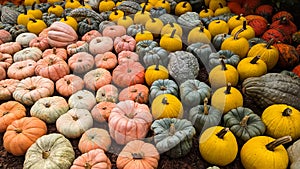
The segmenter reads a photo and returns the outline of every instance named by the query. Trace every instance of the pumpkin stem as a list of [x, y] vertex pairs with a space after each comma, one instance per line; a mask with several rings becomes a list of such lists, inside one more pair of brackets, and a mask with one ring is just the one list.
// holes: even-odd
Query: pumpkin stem
[[48, 102], [47, 103], [46, 102], [44, 106], [47, 108], [48, 108], [52, 105]]
[[170, 26], [173, 28], [174, 27], [174, 23], [173, 22], [169, 22]]
[[49, 151], [43, 151], [42, 153], [42, 157], [43, 159], [47, 159], [50, 155]]
[[280, 138], [279, 138], [267, 144], [266, 147], [269, 151], [274, 151], [274, 149], [278, 146], [283, 145], [281, 144], [285, 144], [291, 141], [292, 141], [292, 137], [290, 136], [285, 136]]
[[117, 9], [114, 10], [114, 15], [118, 15]]
[[274, 43], [274, 39], [273, 38], [271, 39], [267, 42], [266, 48], [269, 49], [270, 49], [271, 45]]
[[156, 72], [157, 71], [161, 70], [159, 68], [159, 58], [158, 61], [157, 60], [155, 67]]
[[87, 162], [84, 164], [84, 169], [91, 169], [92, 167], [92, 165]]
[[169, 131], [169, 135], [171, 135], [171, 136], [175, 134], [176, 131], [174, 123], [171, 123], [170, 126]]
[[172, 29], [174, 30], [171, 32], [170, 38], [174, 38], [176, 31], [176, 29]]
[[244, 31], [244, 28], [241, 28], [241, 29], [237, 31], [234, 35], [234, 40], [237, 40], [240, 33]]
[[19, 134], [20, 133], [22, 133], [22, 129], [18, 128], [15, 128], [14, 131]]
[[11, 112], [6, 111], [8, 112], [4, 112], [3, 115], [4, 116], [10, 113]]
[[35, 24], [37, 22], [35, 18], [29, 18], [29, 20], [34, 22]]
[[209, 114], [208, 107], [208, 99], [207, 96], [204, 100], [204, 114], [207, 115]]
[[141, 153], [131, 153], [131, 154], [134, 160], [135, 159], [143, 159], [143, 154]]
[[227, 68], [223, 58], [220, 59], [220, 63], [222, 67], [223, 72], [224, 71], [228, 69]]
[[289, 108], [287, 108], [282, 112], [282, 116], [290, 116], [292, 112], [293, 111]]
[[160, 86], [160, 90], [167, 90], [167, 87], [165, 86]]
[[75, 116], [72, 116], [72, 118], [75, 122], [76, 121], [79, 119], [77, 115], [73, 115]]
[[245, 116], [244, 117], [240, 122], [240, 125], [244, 127], [248, 126], [247, 125], [248, 120], [250, 116], [247, 115]]
[[281, 17], [279, 23], [282, 24], [287, 24], [288, 23], [288, 19], [284, 16], [285, 17]]
[[34, 1], [31, 7], [31, 10], [35, 10], [36, 1]]
[[236, 18], [236, 20], [240, 20], [240, 19], [243, 15], [244, 14], [239, 14]]
[[141, 14], [144, 14], [146, 7], [147, 6], [146, 3], [145, 3], [142, 9]]
[[165, 96], [162, 100], [162, 104], [166, 105], [170, 104], [169, 103], [166, 97]]
[[65, 82], [69, 85], [72, 83], [70, 82], [72, 81], [68, 80]]
[[186, 8], [187, 2], [188, 1], [185, 1], [182, 6], [184, 8]]
[[133, 88], [129, 91], [133, 92], [137, 92], [137, 89], [135, 88]]
[[155, 23], [156, 22], [154, 18], [151, 16], [150, 16], [152, 23]]
[[231, 94], [231, 83], [228, 83], [226, 87], [226, 90], [223, 92], [226, 94]]
[[202, 6], [203, 10], [204, 8], [205, 13], [208, 13], [208, 8], [206, 6]]
[[126, 12], [124, 12], [123, 19], [124, 20], [126, 20]]
[[141, 34], [144, 34], [144, 30], [142, 25], [141, 28]]
[[254, 57], [250, 62], [252, 64], [257, 64], [257, 62], [260, 58], [260, 56], [258, 55]]
[[130, 119], [133, 119], [136, 115], [137, 114], [132, 112], [128, 114], [125, 115]]
[[199, 32], [204, 32], [204, 27], [202, 26], [200, 26]]
[[219, 3], [220, 8], [223, 8], [223, 4], [221, 3]]
[[243, 21], [243, 29], [246, 30], [247, 28], [247, 21]]
[[27, 15], [27, 9], [25, 5], [23, 5], [24, 14]]
[[216, 135], [218, 138], [223, 139], [225, 135], [229, 130], [229, 128], [223, 128], [223, 129], [219, 131]]

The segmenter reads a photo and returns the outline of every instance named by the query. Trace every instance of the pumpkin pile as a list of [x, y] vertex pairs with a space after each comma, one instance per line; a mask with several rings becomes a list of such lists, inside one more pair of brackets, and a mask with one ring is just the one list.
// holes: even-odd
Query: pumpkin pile
[[[229, 166], [238, 158], [245, 169], [260, 168], [300, 168], [299, 146], [300, 132], [300, 66], [299, 62], [300, 48], [300, 32], [295, 23], [296, 19], [290, 12], [279, 10], [258, 0], [232, 0], [228, 2], [224, 0], [206, 0], [197, 4], [203, 7], [195, 9], [195, 5], [189, 1], [163, 0], [132, 1], [94, 0], [25, 0], [21, 1], [4, 2], [1, 6], [0, 39], [0, 130], [5, 150], [15, 156], [24, 156], [23, 169], [59, 168], [84, 169], [98, 168], [109, 169], [114, 166], [119, 169], [143, 168], [148, 169], [160, 168], [161, 155], [171, 159], [182, 158], [188, 155], [194, 147], [199, 150], [197, 154], [213, 168]], [[120, 147], [116, 159], [111, 159], [108, 154], [116, 144]], [[80, 155], [76, 154], [71, 140], [77, 140]], [[49, 125], [55, 126], [55, 131], [49, 132]], [[245, 102], [248, 98], [255, 107]]]

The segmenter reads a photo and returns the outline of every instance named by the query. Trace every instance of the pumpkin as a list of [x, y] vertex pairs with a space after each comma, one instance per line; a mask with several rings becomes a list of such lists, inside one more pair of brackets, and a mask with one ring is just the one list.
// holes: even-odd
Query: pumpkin
[[167, 66], [169, 62], [169, 56], [168, 58], [169, 52], [164, 49], [160, 47], [154, 47], [154, 48], [147, 51], [143, 57], [143, 61], [146, 67], [148, 67], [157, 63], [162, 66], [167, 67]]
[[104, 54], [103, 53], [111, 51], [113, 48], [113, 39], [107, 36], [102, 35], [104, 36], [102, 37], [96, 37], [90, 41], [89, 46], [89, 50], [92, 55], [100, 54]]
[[151, 105], [151, 112], [153, 116], [154, 119], [171, 118], [179, 118], [179, 119], [183, 117], [183, 106], [179, 99], [175, 96], [171, 94], [161, 94], [154, 98], [154, 99]]
[[276, 42], [279, 41], [281, 42], [290, 44], [291, 42], [291, 36], [287, 35], [283, 32], [277, 29], [267, 29], [269, 30], [265, 31], [261, 37], [263, 39], [266, 41], [268, 41], [272, 39], [274, 39]]
[[83, 41], [85, 41], [89, 43], [93, 38], [97, 37], [101, 37], [103, 35], [97, 30], [91, 30], [87, 32], [81, 37], [82, 42]]
[[300, 137], [300, 134], [297, 129], [300, 124], [298, 123], [298, 119], [300, 118], [299, 114], [299, 110], [298, 110], [291, 106], [284, 104], [273, 104], [265, 109], [262, 114], [262, 117], [261, 115], [262, 120], [266, 126], [266, 134], [274, 138], [278, 138], [282, 137], [286, 135], [290, 135], [294, 141]]
[[288, 17], [281, 17], [280, 19], [275, 21], [271, 23], [270, 28], [273, 29], [277, 29], [283, 32], [287, 35], [292, 36], [293, 33], [297, 32], [297, 27], [293, 22], [288, 19], [286, 18]]
[[287, 148], [288, 155], [289, 157], [290, 165], [290, 169], [297, 169], [299, 166], [299, 155], [298, 157], [299, 143], [300, 141], [298, 140], [296, 141], [291, 145]]
[[183, 1], [178, 3], [177, 4], [175, 7], [175, 15], [179, 16], [187, 12], [192, 12], [192, 8], [191, 4], [187, 1]]
[[68, 64], [72, 72], [76, 74], [80, 74], [85, 73], [91, 70], [94, 66], [94, 56], [87, 52], [79, 52], [71, 56], [68, 60]]
[[237, 67], [237, 70], [239, 75], [239, 79], [242, 81], [247, 78], [252, 77], [258, 77], [263, 75], [267, 73], [267, 66], [263, 60], [260, 60], [260, 57], [258, 56], [252, 58], [250, 57], [245, 58], [240, 61]]
[[5, 79], [0, 81], [0, 101], [4, 101], [12, 99], [12, 94], [15, 90], [19, 82], [19, 80], [13, 79]]
[[0, 121], [1, 123], [0, 128], [0, 132], [5, 132], [8, 126], [14, 121], [26, 116], [26, 108], [20, 103], [16, 101], [9, 101], [2, 103], [0, 106]]
[[296, 66], [295, 66], [292, 71], [300, 77], [300, 64]]
[[42, 120], [47, 123], [55, 123], [56, 121], [60, 116], [61, 115], [65, 113], [69, 110], [69, 106], [67, 102], [63, 97], [58, 96], [54, 96], [52, 97], [47, 97], [39, 99], [38, 101], [34, 103], [30, 109], [30, 114], [32, 117], [36, 117]]
[[11, 55], [10, 54], [2, 53], [0, 51], [0, 67], [3, 67], [4, 69], [8, 69], [11, 65], [13, 63], [13, 59]]
[[126, 32], [126, 34], [133, 37], [137, 35], [136, 34], [142, 30], [143, 29], [144, 31], [144, 26], [140, 24], [133, 24], [129, 26], [128, 25]]
[[82, 134], [93, 126], [93, 119], [90, 113], [87, 109], [73, 108], [69, 110], [66, 113], [61, 115], [56, 121], [56, 127], [58, 131], [59, 132], [68, 138], [77, 138], [81, 136]]
[[66, 60], [68, 56], [67, 51], [65, 48], [58, 48], [54, 47], [49, 49], [44, 50], [42, 54], [42, 58], [46, 57], [48, 55], [52, 54], [57, 55], [55, 56], [62, 58], [60, 59]]
[[172, 12], [171, 11], [171, 6], [169, 1], [165, 0], [158, 0], [156, 4], [155, 3], [155, 7], [161, 7], [167, 10], [165, 11], [168, 13]]
[[48, 43], [53, 47], [65, 47], [70, 44], [74, 43], [78, 40], [78, 36], [77, 34], [72, 27], [65, 23], [61, 22], [53, 22], [49, 28], [47, 39], [48, 39]]
[[51, 80], [56, 81], [61, 78], [70, 73], [70, 70], [68, 65], [63, 59], [53, 56], [54, 55], [50, 56], [48, 54], [48, 56], [38, 61], [35, 68], [35, 73], [36, 75], [51, 79]]
[[256, 37], [254, 38], [252, 38], [248, 40], [248, 41], [250, 48], [250, 49], [255, 45], [261, 43], [267, 43], [264, 39]]
[[17, 52], [19, 52], [22, 48], [21, 44], [17, 42], [7, 42], [0, 45], [0, 51], [1, 53], [5, 53], [8, 54], [13, 55]]
[[191, 122], [185, 119], [167, 118], [163, 118], [165, 119], [156, 120], [152, 123], [151, 128], [151, 129], [154, 133], [154, 141], [156, 145], [157, 150], [161, 153], [165, 153], [167, 155], [172, 158], [177, 158], [182, 157], [188, 154], [190, 151], [192, 147], [192, 140], [193, 136], [197, 133]]
[[46, 78], [39, 76], [35, 76], [31, 77], [28, 77], [20, 81], [15, 90], [13, 93], [13, 98], [23, 104], [28, 106], [32, 105], [38, 100], [41, 98], [47, 97], [52, 95], [54, 92], [54, 82], [47, 78]]
[[213, 53], [214, 50], [212, 46], [211, 45], [200, 42], [196, 42], [188, 46], [186, 50], [187, 51], [191, 53], [196, 57], [199, 62], [200, 65], [202, 66], [202, 65], [206, 67], [207, 70], [208, 68], [208, 59], [210, 54]]
[[85, 109], [89, 111], [96, 105], [96, 101], [95, 97], [93, 93], [87, 90], [83, 90], [85, 89], [81, 90], [80, 90], [70, 96], [68, 100], [69, 107], [72, 109], [72, 108]]
[[[237, 155], [238, 151], [238, 145], [235, 137], [231, 131], [230, 132], [229, 128], [225, 128], [220, 126], [214, 126], [205, 130], [200, 137], [199, 142], [199, 147], [200, 153], [204, 160], [212, 164], [220, 166], [225, 166], [232, 162], [233, 162]], [[225, 153], [219, 153], [221, 152], [227, 152]]]
[[28, 14], [27, 11], [27, 9], [25, 5], [21, 6], [23, 7], [24, 12], [18, 15], [17, 20], [17, 24], [27, 26], [28, 22], [29, 22], [29, 18], [33, 18], [35, 17], [31, 14]]
[[229, 27], [227, 23], [225, 21], [221, 20], [215, 20], [211, 22], [210, 22], [208, 26], [208, 31], [211, 33], [212, 37], [213, 37], [219, 34], [224, 33], [222, 34], [227, 33], [229, 33]]
[[126, 16], [126, 14], [124, 14], [122, 18], [121, 16], [117, 21], [117, 25], [120, 25], [125, 27], [126, 29], [130, 26], [134, 24], [133, 21], [133, 20], [130, 16]]
[[236, 27], [242, 25], [244, 20], [245, 22], [246, 20], [246, 18], [242, 16], [244, 15], [242, 14], [238, 14], [240, 15], [236, 15], [230, 18], [227, 22], [227, 23], [229, 27], [230, 32]]
[[142, 26], [141, 25], [140, 31], [136, 33], [135, 37], [135, 41], [138, 42], [144, 40], [153, 40], [154, 38], [153, 34], [149, 31], [143, 29], [145, 28]]
[[149, 101], [150, 99], [151, 103], [158, 95], [163, 94], [171, 94], [175, 96], [178, 96], [179, 91], [178, 90], [178, 86], [173, 80], [167, 79], [159, 79], [155, 81], [154, 81], [150, 87]]
[[32, 47], [36, 47], [43, 51], [49, 48], [50, 46], [48, 42], [47, 38], [43, 37], [35, 37], [37, 38], [33, 38], [29, 43], [29, 46]]
[[215, 67], [219, 65], [220, 65], [220, 59], [223, 59], [224, 63], [236, 67], [240, 61], [239, 56], [235, 54], [229, 50], [219, 50], [218, 52], [214, 53], [214, 52], [209, 55], [208, 60], [209, 69], [211, 70]]
[[120, 3], [117, 7], [117, 9], [124, 11], [126, 13], [131, 14], [135, 14], [136, 12], [141, 10], [142, 8], [139, 3], [138, 3], [134, 1], [122, 1], [121, 4]]
[[98, 89], [96, 93], [96, 100], [98, 103], [101, 102], [111, 102], [116, 103], [118, 100], [119, 95], [118, 90], [118, 88], [111, 84], [107, 84], [103, 86]]
[[108, 26], [102, 31], [102, 35], [105, 36], [109, 37], [113, 39], [117, 38], [115, 37], [120, 37], [126, 34], [126, 30], [125, 27], [119, 25], [116, 25], [112, 26]]
[[124, 12], [120, 10], [115, 9], [110, 13], [109, 18], [109, 20], [115, 22], [117, 22], [118, 19], [124, 16]]
[[114, 53], [110, 52], [106, 52], [102, 54], [97, 54], [94, 59], [95, 59], [95, 66], [98, 68], [103, 68], [108, 70], [111, 69], [115, 68], [118, 62], [117, 60], [117, 56]]
[[283, 10], [282, 11], [276, 12], [272, 17], [272, 22], [274, 22], [281, 19], [281, 18], [286, 17], [288, 20], [293, 21], [294, 21], [294, 17], [293, 16], [290, 12]]
[[225, 114], [231, 110], [232, 109], [243, 106], [243, 97], [239, 90], [237, 90], [237, 89], [233, 87], [232, 88], [230, 83], [228, 83], [227, 86], [219, 88], [213, 93], [211, 101], [211, 105], [215, 107], [219, 110]]
[[109, 131], [110, 135], [116, 142], [118, 144], [124, 145], [131, 141], [144, 138], [148, 132], [149, 129], [152, 122], [152, 115], [151, 115], [149, 107], [145, 104], [141, 104], [137, 102], [135, 102], [131, 100], [127, 100], [125, 101], [121, 101], [117, 104], [115, 108], [113, 108], [110, 114], [108, 121]]
[[90, 128], [83, 133], [79, 141], [78, 146], [79, 149], [81, 153], [86, 153], [92, 150], [97, 149], [102, 149], [104, 152], [108, 151], [111, 145], [111, 139], [109, 134], [105, 129], [97, 128]]
[[133, 51], [135, 49], [136, 43], [135, 39], [133, 37], [126, 35], [124, 35], [120, 37], [116, 37], [114, 40], [114, 48], [117, 53], [120, 53], [122, 51]]
[[13, 58], [14, 62], [23, 61], [28, 59], [32, 59], [32, 60], [36, 61], [40, 60], [42, 56], [42, 52], [39, 48], [35, 47], [28, 47], [26, 48], [25, 48], [21, 50], [20, 50], [13, 55]]
[[114, 107], [116, 107], [116, 103], [111, 102], [107, 101], [103, 101], [94, 106], [92, 110], [91, 109], [91, 114], [94, 120], [101, 123], [103, 122], [107, 122], [109, 118], [111, 112]]
[[238, 107], [235, 109], [231, 109], [228, 113], [223, 116], [224, 122], [224, 126], [229, 128], [232, 133], [237, 137], [243, 139], [241, 140], [246, 141], [254, 137], [259, 136], [264, 134], [266, 127], [261, 118], [250, 109], [248, 108], [242, 107]]
[[87, 42], [85, 41], [78, 41], [75, 43], [73, 43], [67, 46], [67, 49], [66, 47], [68, 55], [71, 56], [77, 53], [82, 52], [89, 52], [89, 47]]
[[11, 153], [16, 156], [20, 156], [25, 154], [28, 148], [40, 137], [46, 134], [47, 132], [47, 127], [45, 123], [41, 120], [35, 117], [23, 117], [23, 118], [13, 121], [7, 128], [5, 133], [3, 137], [3, 145], [5, 149], [5, 150]]
[[139, 57], [137, 53], [136, 52], [128, 51], [120, 51], [122, 52], [118, 53], [118, 64], [126, 63], [128, 61], [133, 60], [131, 61], [139, 62]]
[[152, 7], [150, 10], [150, 13], [153, 18], [159, 18], [161, 16], [165, 14], [167, 14], [167, 12], [165, 8], [161, 7], [154, 7], [156, 6]]
[[85, 87], [90, 90], [95, 91], [99, 89], [101, 87], [110, 83], [111, 83], [112, 77], [109, 71], [105, 69], [101, 68], [97, 68], [97, 69], [92, 70], [88, 72], [84, 75], [83, 79], [85, 83]]
[[27, 26], [21, 25], [16, 25], [12, 26], [9, 30], [9, 31], [11, 34], [14, 40], [18, 35], [20, 35], [22, 33], [28, 32], [27, 28], [25, 27]]
[[202, 23], [198, 13], [194, 12], [187, 12], [183, 14], [178, 17], [177, 20], [178, 24], [182, 25], [182, 27], [189, 28], [198, 27], [196, 26], [202, 25]]
[[295, 47], [294, 46], [282, 43], [276, 43], [278, 44], [274, 44], [274, 45], [277, 49], [279, 53], [279, 57], [277, 65], [281, 68], [284, 69], [290, 69], [297, 65], [298, 64], [300, 59], [299, 58], [299, 54], [297, 52]]
[[7, 42], [12, 41], [12, 37], [10, 33], [7, 31], [3, 29], [0, 30], [0, 36], [1, 34], [0, 39], [0, 44], [6, 43]]
[[113, 26], [117, 24], [116, 23], [111, 21], [104, 21], [99, 24], [99, 29], [98, 30], [101, 34], [105, 28], [109, 26]]
[[59, 166], [65, 168], [69, 168], [72, 164], [72, 163], [75, 158], [75, 153], [72, 146], [71, 142], [67, 139], [61, 134], [57, 133], [51, 133], [53, 134], [48, 134], [41, 137], [37, 139], [35, 143], [31, 145], [31, 146], [27, 151], [25, 155], [24, 165], [23, 168], [26, 169], [43, 168], [47, 167], [56, 168]]
[[252, 27], [255, 33], [256, 38], [257, 37], [263, 35], [264, 33], [268, 28], [268, 24], [269, 24], [267, 19], [262, 16], [258, 15], [248, 15], [246, 16], [245, 17], [245, 18], [247, 22], [248, 25]]
[[149, 51], [155, 47], [158, 47], [159, 46], [157, 42], [152, 40], [142, 40], [144, 41], [140, 41], [136, 43], [136, 52], [140, 57], [141, 58]]
[[120, 91], [118, 99], [119, 101], [132, 100], [139, 103], [144, 104], [148, 103], [149, 90], [147, 86], [140, 84], [134, 84], [136, 85], [132, 85], [125, 88]]
[[188, 120], [192, 122], [193, 125], [198, 133], [202, 133], [203, 132], [208, 128], [219, 125], [221, 121], [222, 116], [222, 112], [210, 105], [208, 105], [208, 98], [206, 97], [203, 101], [203, 105], [201, 104], [195, 106], [190, 109], [188, 115]]
[[95, 19], [91, 18], [86, 18], [82, 20], [83, 21], [78, 22], [78, 31], [77, 31], [80, 36], [82, 36], [86, 34], [88, 32], [92, 30], [98, 30], [99, 28], [99, 21]]
[[[47, 12], [50, 13], [54, 13], [57, 17], [61, 17], [63, 13], [64, 10], [62, 6], [58, 4], [53, 4], [48, 8]], [[69, 4], [68, 2], [66, 7], [68, 8], [71, 7], [67, 5]], [[80, 3], [78, 1], [75, 3]]]
[[[161, 47], [170, 52], [173, 52], [178, 51], [182, 49], [182, 41], [181, 37], [175, 34], [176, 30], [177, 29], [174, 29], [173, 28], [172, 33], [163, 34], [161, 38], [159, 43], [160, 47]], [[172, 46], [168, 44], [173, 44]]]
[[203, 6], [203, 8], [204, 9], [200, 10], [199, 15], [201, 18], [209, 18], [214, 16], [214, 11], [208, 8], [206, 7], [208, 6]]
[[206, 98], [210, 98], [211, 94], [211, 89], [208, 85], [203, 82], [198, 81], [200, 80], [195, 79], [193, 80], [187, 80], [180, 85], [179, 90], [180, 95], [180, 99], [183, 105], [188, 107], [191, 108], [200, 104], [202, 104], [204, 99]]
[[147, 10], [146, 12], [146, 5], [144, 5], [141, 11], [136, 12], [133, 17], [133, 23], [136, 24], [140, 24], [144, 26], [146, 22], [150, 19], [150, 14]]
[[37, 37], [37, 35], [33, 33], [27, 32], [26, 33], [22, 33], [18, 35], [15, 39], [16, 42], [20, 43], [23, 48], [24, 48], [28, 47], [31, 40]]
[[275, 140], [274, 138], [266, 136], [258, 136], [252, 138], [245, 143], [242, 148], [240, 152], [240, 155], [241, 161], [245, 169], [258, 168], [286, 168], [288, 167], [289, 159], [288, 154], [285, 148], [282, 144], [284, 144], [289, 142], [293, 139], [289, 136], [286, 136]]
[[113, 70], [112, 75], [112, 79], [113, 83], [122, 88], [127, 87], [131, 85], [138, 84], [140, 84], [144, 82], [144, 80], [145, 72], [144, 74], [145, 69], [140, 62], [129, 61], [127, 62], [119, 65]]
[[199, 64], [196, 57], [192, 54], [188, 52], [184, 51], [177, 51], [169, 54], [169, 58], [170, 58], [168, 66], [169, 73], [172, 78], [174, 78], [177, 83], [180, 84], [187, 80], [191, 79], [195, 79], [198, 75], [199, 71]]
[[148, 168], [152, 168], [154, 169], [158, 167], [158, 162], [160, 158], [160, 157], [159, 153], [154, 145], [150, 143], [145, 142], [141, 140], [134, 140], [129, 142], [128, 142], [121, 151], [117, 158], [116, 164], [118, 169], [135, 168], [142, 168], [147, 166]]
[[8, 69], [7, 72], [7, 76], [10, 78], [20, 80], [27, 78], [25, 77], [30, 77], [34, 75], [35, 75], [35, 70], [37, 63], [33, 60], [30, 59], [26, 60], [13, 63]]
[[249, 97], [259, 106], [263, 109], [274, 104], [287, 104], [296, 108], [296, 109], [300, 109], [299, 102], [300, 101], [299, 96], [299, 81], [289, 76], [283, 74], [277, 73], [268, 73], [264, 75], [259, 77], [252, 77], [245, 80], [242, 84], [242, 90], [245, 95]]
[[205, 28], [202, 26], [200, 27], [196, 27], [191, 30], [188, 35], [187, 43], [190, 45], [194, 43], [200, 42], [205, 43], [210, 43], [211, 41], [211, 35], [209, 31]]
[[151, 85], [155, 80], [162, 79], [168, 79], [169, 77], [168, 71], [167, 68], [161, 65], [160, 66], [158, 61], [155, 65], [152, 65], [148, 67], [147, 68], [145, 72], [145, 80], [148, 85], [148, 86], [152, 86]]
[[272, 15], [273, 15], [274, 9], [272, 5], [268, 4], [263, 4], [259, 5], [255, 10], [255, 13], [261, 16], [262, 16], [267, 19], [271, 19]]
[[236, 32], [240, 30], [241, 29], [242, 29], [244, 30], [240, 33], [239, 34], [240, 37], [243, 37], [247, 39], [248, 40], [255, 37], [255, 32], [253, 28], [251, 26], [247, 25], [247, 21], [243, 21], [243, 24], [236, 27], [231, 31], [231, 35], [234, 36]]
[[106, 169], [110, 169], [112, 165], [109, 159], [106, 155], [104, 151], [101, 149], [94, 149], [96, 150], [92, 150], [81, 155], [74, 160], [72, 166], [71, 165], [70, 169], [80, 169], [91, 168]]
[[164, 25], [164, 23], [158, 18], [154, 18], [151, 16], [150, 15], [150, 19], [147, 20], [145, 24], [145, 28], [146, 30], [151, 32], [152, 33], [154, 37], [159, 37], [161, 30]]
[[37, 35], [43, 31], [43, 29], [47, 28], [47, 27], [46, 23], [42, 20], [41, 19], [29, 18], [29, 23], [28, 21], [27, 28], [28, 32], [35, 33]]
[[55, 82], [56, 91], [61, 95], [65, 97], [66, 97], [70, 96], [78, 91], [83, 89], [84, 87], [84, 83], [83, 79], [78, 76], [77, 76], [73, 74], [68, 74], [70, 75], [66, 75]]

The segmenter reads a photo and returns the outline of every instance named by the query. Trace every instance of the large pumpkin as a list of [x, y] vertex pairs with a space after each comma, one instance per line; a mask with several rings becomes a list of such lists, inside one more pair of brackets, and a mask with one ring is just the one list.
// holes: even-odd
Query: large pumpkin
[[5, 133], [3, 137], [3, 145], [6, 150], [16, 156], [20, 156], [25, 154], [28, 148], [40, 137], [46, 134], [47, 132], [47, 128], [46, 123], [45, 123], [41, 120], [35, 117], [23, 117], [23, 118], [13, 121], [7, 128]]
[[94, 169], [111, 169], [112, 164], [111, 164], [110, 160], [106, 155], [104, 151], [100, 149], [95, 149], [83, 154], [76, 158], [73, 162], [73, 164], [70, 169], [89, 169], [87, 168]]
[[109, 131], [112, 138], [119, 144], [125, 144], [131, 141], [136, 139], [140, 139], [144, 138], [147, 134], [149, 129], [152, 122], [152, 116], [149, 108], [146, 104], [142, 104], [135, 102], [131, 100], [125, 100], [127, 101], [122, 101], [117, 104], [115, 108], [113, 108], [109, 117], [108, 121]]

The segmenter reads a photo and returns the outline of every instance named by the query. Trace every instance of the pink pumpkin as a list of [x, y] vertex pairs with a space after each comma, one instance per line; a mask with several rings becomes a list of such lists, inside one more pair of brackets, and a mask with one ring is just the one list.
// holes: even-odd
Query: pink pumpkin
[[97, 68], [102, 68], [110, 70], [111, 69], [115, 68], [117, 64], [118, 63], [117, 58], [115, 54], [111, 52], [106, 52], [103, 54], [97, 54], [95, 57], [95, 64]]
[[112, 51], [113, 47], [113, 39], [107, 36], [102, 36], [104, 37], [97, 37], [91, 40], [89, 44], [89, 49], [90, 53], [94, 55], [101, 54], [105, 53], [106, 52]]
[[50, 46], [48, 42], [47, 38], [43, 37], [37, 37], [33, 39], [29, 42], [29, 46], [32, 47], [36, 47], [43, 51], [49, 48]]
[[90, 90], [95, 91], [99, 89], [99, 88], [103, 86], [111, 83], [112, 77], [109, 71], [105, 69], [101, 68], [97, 68], [97, 69], [92, 70], [88, 72], [85, 74], [83, 79], [85, 84], [85, 87]]
[[13, 62], [13, 58], [10, 54], [2, 53], [0, 51], [0, 67], [3, 67], [4, 69], [8, 69], [8, 68]]
[[2, 44], [8, 42], [12, 40], [12, 38], [11, 34], [7, 31], [3, 29], [1, 29], [0, 32], [0, 44]]
[[50, 49], [47, 49], [43, 52], [42, 57], [43, 58], [51, 54], [53, 54], [60, 58], [64, 60], [66, 60], [68, 56], [67, 54], [67, 50], [64, 48], [58, 48], [54, 47]]
[[126, 35], [126, 30], [124, 26], [116, 25], [112, 25], [114, 26], [108, 26], [104, 29], [102, 33], [104, 37], [105, 36], [108, 36], [112, 38], [113, 39], [117, 38], [115, 37], [120, 37], [124, 35]]
[[70, 44], [74, 43], [78, 40], [78, 36], [74, 29], [70, 26], [67, 24], [63, 22], [55, 21], [57, 22], [52, 23], [50, 27], [49, 28], [47, 39], [50, 46], [55, 47], [65, 47], [69, 45]]
[[88, 32], [83, 35], [81, 39], [83, 41], [85, 41], [89, 43], [93, 38], [97, 37], [101, 37], [102, 35], [99, 31], [95, 30], [92, 30]]
[[131, 61], [138, 62], [139, 60], [139, 55], [137, 53], [130, 51], [123, 51], [119, 53], [118, 56], [118, 64], [121, 64], [128, 61], [129, 60], [133, 60]]
[[117, 53], [120, 53], [122, 51], [134, 51], [136, 44], [136, 42], [134, 38], [130, 36], [126, 35], [124, 35], [120, 37], [116, 37], [114, 40], [114, 48]]

